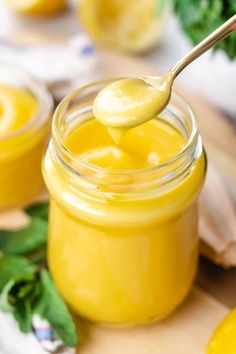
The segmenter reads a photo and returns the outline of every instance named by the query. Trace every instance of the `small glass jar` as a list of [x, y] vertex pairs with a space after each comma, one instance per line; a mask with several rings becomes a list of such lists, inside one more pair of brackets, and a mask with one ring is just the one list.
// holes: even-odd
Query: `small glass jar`
[[[22, 89], [28, 91], [36, 100], [38, 104], [37, 114], [27, 123], [20, 128], [11, 132], [1, 135], [0, 140], [0, 210], [2, 211], [14, 207], [19, 207], [30, 201], [44, 186], [41, 170], [41, 161], [44, 150], [49, 137], [50, 127], [50, 118], [52, 114], [53, 102], [52, 97], [43, 84], [33, 78], [27, 73], [17, 68], [1, 63], [0, 66], [0, 86], [7, 86]], [[17, 107], [9, 107], [9, 109], [14, 109]]]
[[76, 91], [62, 101], [55, 113], [53, 121], [52, 139], [48, 147], [43, 164], [43, 174], [51, 196], [49, 231], [49, 264], [54, 280], [68, 303], [76, 313], [93, 321], [111, 324], [136, 324], [166, 317], [180, 304], [189, 292], [195, 276], [198, 259], [198, 224], [197, 199], [204, 182], [206, 167], [206, 159], [194, 114], [188, 104], [178, 94], [173, 94], [170, 103], [161, 116], [157, 118], [169, 123], [186, 138], [186, 145], [180, 153], [169, 161], [161, 165], [140, 170], [114, 171], [91, 165], [73, 155], [64, 144], [66, 136], [77, 127], [93, 119], [91, 106], [96, 94], [114, 79], [89, 85]]

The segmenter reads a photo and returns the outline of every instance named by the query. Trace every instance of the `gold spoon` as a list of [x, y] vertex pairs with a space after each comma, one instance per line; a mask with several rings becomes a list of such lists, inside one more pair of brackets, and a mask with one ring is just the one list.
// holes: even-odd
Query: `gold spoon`
[[197, 45], [184, 57], [180, 60], [171, 68], [167, 74], [162, 77], [152, 77], [150, 76], [142, 77], [143, 80], [149, 83], [154, 86], [158, 86], [161, 82], [168, 91], [166, 98], [166, 102], [160, 108], [159, 112], [163, 110], [169, 102], [171, 94], [172, 87], [175, 79], [182, 71], [184, 69], [195, 60], [215, 45], [226, 37], [231, 33], [236, 30], [236, 13], [228, 20], [209, 35], [204, 39]]
[[167, 74], [161, 77], [157, 77], [147, 76], [139, 78], [118, 80], [104, 88], [96, 97], [93, 106], [93, 111], [96, 119], [106, 126], [114, 141], [119, 142], [126, 131], [132, 128], [156, 117], [167, 105], [170, 99], [174, 80], [180, 72], [196, 59], [236, 29], [236, 14], [227, 21], [208, 36], [196, 46], [183, 58], [173, 66]]
[[204, 53], [209, 49], [226, 37], [232, 32], [236, 29], [236, 14], [235, 14], [228, 20], [222, 25], [204, 39], [189, 52], [191, 53], [188, 54], [178, 62], [177, 63], [170, 71], [172, 73], [173, 79], [174, 80], [179, 73], [187, 66]]

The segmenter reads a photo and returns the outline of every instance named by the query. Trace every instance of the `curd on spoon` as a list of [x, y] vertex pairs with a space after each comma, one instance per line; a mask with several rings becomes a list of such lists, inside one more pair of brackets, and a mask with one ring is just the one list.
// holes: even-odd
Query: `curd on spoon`
[[118, 144], [121, 140], [123, 136], [128, 130], [144, 123], [156, 117], [167, 105], [170, 98], [172, 82], [171, 73], [170, 73], [160, 78], [134, 78], [119, 80], [112, 83], [106, 87], [99, 93], [94, 101], [93, 108], [94, 117], [107, 127], [109, 133], [114, 141]]

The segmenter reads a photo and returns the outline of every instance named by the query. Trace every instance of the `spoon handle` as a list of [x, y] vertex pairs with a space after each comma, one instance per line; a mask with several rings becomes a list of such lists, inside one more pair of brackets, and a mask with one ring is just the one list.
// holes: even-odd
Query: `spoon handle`
[[176, 64], [170, 71], [172, 75], [174, 79], [185, 67], [191, 63], [201, 55], [216, 44], [227, 36], [232, 32], [236, 30], [236, 14], [235, 14], [228, 20], [203, 40], [189, 53]]

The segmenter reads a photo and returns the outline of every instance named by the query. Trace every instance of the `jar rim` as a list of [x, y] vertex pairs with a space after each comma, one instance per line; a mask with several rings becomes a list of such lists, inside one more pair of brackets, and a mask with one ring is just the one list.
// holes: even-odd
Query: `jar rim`
[[[33, 118], [27, 123], [18, 129], [12, 132], [6, 134], [0, 138], [0, 143], [4, 142], [9, 141], [19, 136], [23, 135], [32, 129], [32, 128], [37, 129], [44, 125], [52, 112], [54, 103], [53, 98], [51, 94], [44, 83], [35, 77], [30, 73], [26, 70], [20, 67], [1, 61], [0, 64], [0, 68], [1, 68], [20, 74], [26, 81], [25, 85], [22, 83], [22, 87], [30, 91], [37, 101], [39, 105], [39, 108]], [[6, 83], [6, 85], [12, 86], [15, 84], [10, 84]], [[0, 84], [1, 86], [1, 79]]]
[[[180, 94], [173, 91], [171, 96], [178, 99], [181, 104], [186, 108], [192, 125], [191, 133], [186, 142], [183, 148], [177, 154], [167, 161], [158, 165], [154, 166], [146, 167], [142, 169], [114, 170], [108, 168], [104, 168], [85, 161], [74, 154], [65, 146], [63, 139], [60, 133], [60, 127], [61, 119], [67, 108], [70, 102], [77, 96], [85, 90], [102, 84], [108, 84], [116, 80], [127, 79], [127, 77], [114, 77], [116, 78], [111, 78], [97, 81], [86, 85], [75, 90], [64, 98], [55, 110], [52, 123], [52, 138], [53, 142], [66, 158], [67, 161], [75, 162], [77, 164], [95, 172], [102, 172], [108, 175], [122, 175], [139, 174], [152, 172], [156, 171], [160, 171], [169, 167], [174, 164], [185, 156], [188, 156], [188, 153], [192, 151], [194, 145], [194, 151], [198, 144], [199, 131], [197, 122], [195, 114], [191, 106]], [[168, 104], [167, 108], [170, 106]]]

